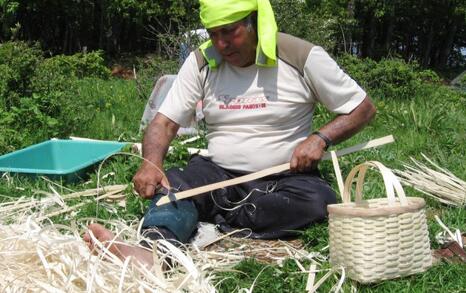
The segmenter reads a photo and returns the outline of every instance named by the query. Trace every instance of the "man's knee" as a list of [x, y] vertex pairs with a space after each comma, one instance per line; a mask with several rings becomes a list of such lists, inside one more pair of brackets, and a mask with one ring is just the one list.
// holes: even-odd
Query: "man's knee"
[[312, 216], [311, 222], [321, 222], [325, 220], [328, 216], [327, 205], [336, 203], [336, 194], [327, 183], [324, 183], [314, 187], [313, 193], [312, 195], [312, 199], [309, 203], [309, 211], [311, 218]]
[[318, 204], [310, 206], [309, 213], [309, 223], [317, 222], [321, 222], [325, 220], [326, 219], [328, 215], [327, 210], [327, 204], [323, 203], [319, 204]]
[[324, 210], [325, 214], [326, 216], [327, 214], [327, 206], [330, 204], [334, 204], [337, 202], [336, 197], [336, 193], [329, 187], [331, 186], [327, 186], [323, 188], [322, 188], [317, 191], [317, 195], [319, 199], [321, 207], [321, 210]]
[[292, 200], [294, 197], [294, 213], [297, 217], [301, 217], [308, 224], [325, 221], [328, 215], [327, 209], [327, 205], [336, 203], [336, 194], [330, 186], [324, 180], [319, 177], [312, 177], [310, 178], [306, 178], [301, 183], [299, 179], [294, 185], [293, 188], [287, 190], [289, 196]]
[[187, 241], [195, 229], [198, 221], [198, 212], [192, 201], [188, 200], [183, 200], [161, 206], [157, 206], [156, 203], [160, 197], [159, 194], [151, 203], [144, 217], [142, 228], [145, 229], [156, 227], [164, 227], [174, 234], [178, 240], [184, 243]]

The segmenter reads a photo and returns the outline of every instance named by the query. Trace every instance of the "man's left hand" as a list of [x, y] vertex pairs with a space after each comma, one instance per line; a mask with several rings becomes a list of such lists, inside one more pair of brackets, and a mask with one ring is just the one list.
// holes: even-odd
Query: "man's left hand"
[[294, 172], [308, 172], [312, 170], [317, 168], [318, 163], [323, 156], [325, 152], [326, 143], [323, 139], [316, 135], [312, 135], [298, 145], [294, 151], [290, 163], [290, 170]]

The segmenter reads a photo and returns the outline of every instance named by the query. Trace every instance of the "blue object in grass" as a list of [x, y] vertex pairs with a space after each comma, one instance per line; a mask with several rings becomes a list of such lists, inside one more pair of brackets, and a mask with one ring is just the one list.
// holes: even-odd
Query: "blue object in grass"
[[28, 175], [33, 176], [44, 175], [52, 179], [62, 178], [67, 182], [76, 182], [86, 177], [86, 173], [97, 163], [109, 156], [121, 150], [127, 143], [111, 141], [77, 140], [68, 140], [52, 139], [11, 153], [0, 156], [0, 173], [4, 173], [8, 172], [13, 174]]

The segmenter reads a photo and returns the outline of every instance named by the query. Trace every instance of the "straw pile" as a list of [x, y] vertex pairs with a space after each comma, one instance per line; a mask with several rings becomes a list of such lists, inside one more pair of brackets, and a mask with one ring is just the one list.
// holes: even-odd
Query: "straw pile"
[[426, 164], [411, 158], [413, 165], [404, 164], [405, 170], [394, 170], [402, 183], [406, 185], [411, 186], [417, 190], [445, 204], [456, 206], [466, 206], [466, 182], [462, 180], [446, 169], [439, 166], [423, 154], [421, 154], [429, 165]]
[[[28, 292], [44, 290], [48, 292], [151, 292], [155, 291], [166, 292], [186, 291], [191, 292], [214, 292], [215, 288], [210, 283], [212, 270], [201, 271], [190, 256], [163, 239], [157, 242], [154, 255], [154, 267], [148, 268], [143, 266], [129, 258], [122, 260], [113, 254], [94, 238], [97, 250], [91, 251], [81, 237], [86, 223], [72, 222], [68, 225], [58, 225], [48, 220], [48, 215], [56, 215], [60, 213], [56, 206], [61, 207], [61, 211], [68, 212], [76, 210], [76, 206], [70, 207], [53, 195], [42, 199], [26, 198], [0, 204], [0, 276], [0, 287], [3, 292]], [[125, 243], [137, 246], [141, 239], [134, 224], [129, 226], [119, 220], [112, 223], [112, 229], [120, 239], [125, 239]], [[111, 191], [104, 194], [107, 198], [117, 190], [121, 190], [124, 186], [112, 186]], [[95, 194], [96, 189], [81, 193], [81, 197]], [[63, 198], [73, 198], [77, 194], [71, 194]]]
[[0, 285], [3, 292], [30, 292], [34, 291], [61, 292], [120, 292], [124, 291], [153, 292], [154, 288], [164, 292], [175, 292], [181, 290], [192, 292], [214, 292], [213, 286], [209, 284], [209, 276], [204, 274], [197, 269], [192, 260], [167, 242], [161, 241], [159, 245], [159, 250], [171, 255], [179, 264], [177, 268], [165, 273], [155, 266], [151, 269], [138, 265], [129, 258], [123, 261], [107, 251], [93, 254], [81, 239], [79, 233], [69, 227], [51, 224], [40, 226], [30, 218], [24, 224], [0, 225], [1, 274]]
[[[217, 249], [203, 250], [206, 246], [210, 246], [215, 240], [201, 246], [193, 244], [181, 249], [164, 240], [157, 241], [152, 251], [154, 266], [150, 268], [141, 265], [130, 257], [122, 260], [108, 250], [105, 245], [93, 238], [97, 248], [92, 252], [81, 238], [90, 219], [73, 220], [73, 215], [85, 202], [70, 207], [66, 200], [79, 197], [85, 201], [89, 196], [102, 201], [109, 200], [120, 200], [127, 185], [117, 185], [98, 189], [92, 189], [81, 192], [73, 192], [62, 196], [50, 185], [52, 192], [40, 192], [45, 198], [24, 197], [6, 202], [0, 204], [0, 291], [5, 292], [31, 292], [36, 291], [61, 292], [215, 292], [215, 272], [227, 270], [248, 256], [252, 256], [259, 251], [266, 251], [267, 247], [260, 248], [258, 244], [237, 246], [226, 249]], [[314, 284], [315, 275], [321, 263], [327, 261], [320, 253], [311, 253], [283, 242], [282, 248], [274, 247], [280, 252], [279, 256], [268, 253], [269, 259], [282, 261], [286, 258], [292, 258], [297, 262], [300, 272], [309, 275], [310, 282], [308, 289], [317, 288]], [[126, 243], [137, 247], [142, 239], [136, 222], [128, 224], [120, 220], [104, 223], [110, 226], [115, 235]], [[71, 219], [68, 225], [54, 224], [49, 217], [66, 214], [66, 218]], [[312, 264], [311, 269], [305, 269], [299, 261], [304, 259], [310, 260]], [[332, 274], [333, 270], [315, 284], [320, 284]], [[344, 275], [335, 286], [339, 289], [344, 281]], [[244, 290], [251, 293], [252, 287]]]

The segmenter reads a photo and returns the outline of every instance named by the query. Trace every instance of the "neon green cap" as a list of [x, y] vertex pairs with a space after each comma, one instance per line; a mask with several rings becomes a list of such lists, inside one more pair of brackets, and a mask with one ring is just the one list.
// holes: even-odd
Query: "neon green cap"
[[[266, 66], [271, 67], [277, 65], [276, 51], [277, 27], [272, 7], [271, 6], [269, 0], [200, 0], [200, 16], [202, 24], [208, 29], [236, 22], [244, 18], [254, 11], [257, 11], [258, 41], [256, 52], [256, 64], [260, 66]], [[210, 68], [214, 68], [218, 66], [218, 61], [216, 57], [211, 54], [213, 47], [213, 43], [209, 40], [200, 46], [201, 51], [208, 62]]]

